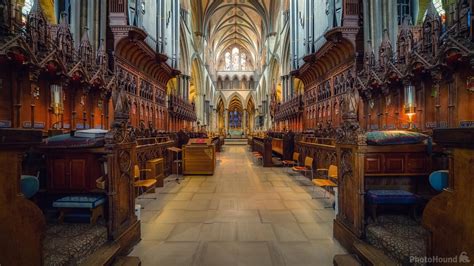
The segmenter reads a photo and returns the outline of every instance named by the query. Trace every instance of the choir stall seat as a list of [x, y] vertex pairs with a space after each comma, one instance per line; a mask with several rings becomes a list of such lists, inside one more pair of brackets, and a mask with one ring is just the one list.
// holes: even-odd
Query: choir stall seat
[[[327, 191], [328, 188], [332, 188], [337, 187], [337, 183], [336, 183], [332, 180], [337, 180], [338, 177], [337, 166], [333, 165], [330, 165], [328, 169], [318, 169], [316, 170], [318, 174], [323, 172], [323, 174], [319, 176], [317, 176], [321, 178], [316, 178], [312, 180], [312, 183], [316, 186], [323, 188], [324, 192], [323, 197], [321, 198], [329, 198], [327, 197], [326, 197]], [[314, 193], [314, 186], [313, 188], [313, 195]]]
[[314, 176], [313, 173], [313, 158], [309, 157], [305, 157], [304, 164], [304, 166], [294, 166], [293, 165], [292, 170], [296, 172], [300, 172], [304, 175], [309, 172], [311, 175], [311, 179], [312, 181]]
[[[283, 160], [282, 163], [284, 167], [289, 167], [293, 167], [297, 165], [299, 161], [300, 154], [296, 152], [294, 152], [293, 155], [292, 160]], [[289, 169], [291, 168], [288, 168], [288, 173], [289, 171]]]
[[[156, 187], [157, 182], [156, 178], [146, 179], [141, 179], [141, 173], [144, 172], [151, 172], [151, 169], [140, 169], [138, 165], [134, 165], [134, 187], [138, 189], [139, 194], [138, 198], [140, 198], [140, 195], [144, 195], [150, 191], [155, 189]], [[156, 197], [146, 198], [144, 196], [141, 198], [148, 199], [156, 199]]]
[[418, 203], [418, 197], [414, 194], [410, 192], [403, 190], [368, 190], [366, 195], [368, 203], [370, 207], [372, 217], [375, 222], [377, 221], [377, 207], [380, 205], [402, 205], [411, 207], [413, 217], [415, 217], [416, 207]]

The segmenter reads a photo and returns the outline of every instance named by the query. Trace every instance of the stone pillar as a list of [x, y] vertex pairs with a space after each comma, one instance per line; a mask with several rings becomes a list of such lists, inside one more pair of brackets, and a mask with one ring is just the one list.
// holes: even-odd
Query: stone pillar
[[71, 3], [71, 10], [74, 10], [74, 12], [71, 12], [71, 25], [70, 27], [73, 38], [74, 44], [76, 44], [80, 43], [80, 37], [81, 39], [80, 30], [81, 24], [80, 26], [81, 6], [81, 2], [80, 0], [76, 0]]
[[247, 109], [243, 109], [242, 120], [242, 128], [244, 133], [246, 133], [247, 123], [246, 124], [247, 120]]
[[214, 113], [213, 111], [213, 107], [211, 104], [209, 107], [209, 117], [208, 126], [207, 124], [208, 131], [213, 131], [213, 117]]
[[292, 75], [288, 76], [289, 84], [289, 99], [292, 99], [295, 95], [294, 80], [294, 76], [290, 76]]
[[226, 136], [228, 132], [228, 122], [229, 124], [228, 117], [228, 111], [227, 107], [224, 111], [224, 129]]

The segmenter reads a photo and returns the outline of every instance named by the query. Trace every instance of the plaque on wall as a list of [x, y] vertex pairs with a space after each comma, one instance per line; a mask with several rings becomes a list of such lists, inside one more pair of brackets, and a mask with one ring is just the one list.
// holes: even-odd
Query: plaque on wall
[[11, 121], [7, 120], [0, 120], [0, 128], [10, 128], [11, 126]]
[[442, 128], [447, 128], [447, 121], [442, 121], [439, 123], [439, 127], [438, 127], [436, 122], [430, 121], [425, 123], [425, 127], [429, 129]]
[[470, 128], [474, 127], [474, 121], [464, 120], [465, 121], [460, 121], [460, 127], [463, 128]]
[[[33, 128], [38, 129], [44, 129], [45, 127], [45, 123], [43, 122], [35, 122]], [[31, 128], [31, 121], [24, 121], [23, 123], [23, 127], [26, 128]]]

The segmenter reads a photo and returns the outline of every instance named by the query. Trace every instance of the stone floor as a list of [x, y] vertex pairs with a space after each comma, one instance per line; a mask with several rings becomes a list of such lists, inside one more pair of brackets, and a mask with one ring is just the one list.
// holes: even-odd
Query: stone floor
[[[346, 252], [332, 236], [332, 221], [335, 215], [332, 208], [325, 208], [333, 201], [311, 199], [313, 188], [309, 180], [297, 175], [289, 175], [284, 168], [265, 168], [255, 165], [246, 146], [224, 146], [224, 152], [217, 155], [218, 161], [214, 176], [189, 176], [180, 184], [171, 181], [157, 191], [157, 200], [142, 199], [137, 202], [145, 207], [141, 211], [142, 241], [137, 244], [130, 255], [140, 257], [143, 265], [259, 265], [332, 265], [332, 259], [335, 254], [341, 254]], [[322, 196], [321, 191], [316, 190], [313, 195]]]

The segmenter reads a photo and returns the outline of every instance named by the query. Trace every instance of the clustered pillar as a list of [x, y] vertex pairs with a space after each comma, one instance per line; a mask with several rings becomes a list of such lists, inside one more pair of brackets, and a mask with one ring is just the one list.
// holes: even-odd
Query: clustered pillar
[[189, 100], [189, 90], [190, 76], [184, 75], [179, 75], [178, 78], [178, 87], [177, 94], [183, 99], [187, 101]]

